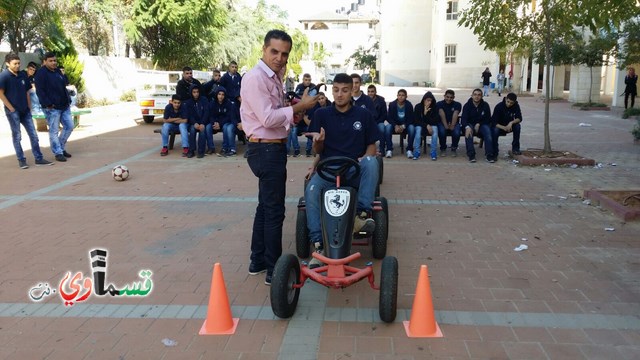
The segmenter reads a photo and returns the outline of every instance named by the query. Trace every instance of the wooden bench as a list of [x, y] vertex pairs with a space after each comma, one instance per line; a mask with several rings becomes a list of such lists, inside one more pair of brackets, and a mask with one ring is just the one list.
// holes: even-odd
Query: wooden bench
[[[400, 137], [400, 142], [401, 154], [405, 154], [405, 148], [404, 141], [408, 136], [407, 130], [406, 129], [400, 134], [393, 133], [395, 134], [392, 135], [399, 135]], [[423, 149], [423, 153], [426, 154], [427, 152], [427, 147], [428, 145], [426, 139], [427, 134], [426, 136], [423, 132], [421, 135], [421, 142]]]
[[[48, 125], [44, 114], [32, 114], [32, 118], [36, 121], [36, 127], [37, 131], [44, 132], [48, 132]], [[86, 109], [78, 109], [71, 112], [74, 124], [74, 128], [78, 127], [80, 123], [80, 119], [81, 115], [90, 114], [92, 110]]]
[[[175, 138], [177, 134], [180, 134], [180, 131], [169, 130], [169, 145], [168, 149], [172, 150], [174, 147]], [[246, 144], [246, 137], [244, 131], [239, 131], [237, 132], [238, 140], [240, 141], [244, 144]], [[154, 129], [154, 133], [162, 134], [162, 130], [161, 128], [158, 128]], [[219, 132], [220, 131], [215, 131], [214, 134]]]

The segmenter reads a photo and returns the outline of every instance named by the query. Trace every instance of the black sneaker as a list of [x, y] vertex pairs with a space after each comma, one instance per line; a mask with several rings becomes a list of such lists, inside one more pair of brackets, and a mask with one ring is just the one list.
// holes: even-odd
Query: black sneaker
[[57, 154], [59, 155], [55, 155], [56, 162], [57, 161], [61, 162], [65, 162], [67, 161], [66, 157], [62, 154]]
[[475, 157], [471, 158], [469, 158], [469, 162], [471, 163], [475, 163], [476, 161]]
[[27, 160], [19, 160], [19, 167], [22, 169], [28, 169], [29, 167], [29, 166], [26, 161]]
[[249, 266], [249, 275], [257, 275], [266, 272], [267, 270], [266, 266], [263, 264], [257, 264], [253, 262], [251, 262]]
[[522, 152], [518, 150], [514, 150], [513, 152], [512, 150], [512, 155], [516, 156], [521, 155], [522, 155]]
[[294, 153], [294, 157], [299, 157], [300, 155], [300, 150], [295, 150]]
[[71, 158], [72, 156], [71, 154], [65, 151], [63, 151], [63, 156], [67, 158]]
[[311, 155], [311, 151], [307, 150], [306, 153], [306, 157], [311, 157], [312, 153]]
[[271, 286], [272, 280], [272, 274], [267, 273], [267, 274], [265, 278], [264, 284], [268, 286]]
[[192, 158], [194, 157], [194, 153], [192, 152], [188, 152], [186, 157], [188, 158]]
[[488, 157], [487, 159], [486, 157], [486, 161], [490, 163], [494, 163], [496, 161], [492, 158]]
[[198, 153], [196, 157], [199, 159], [204, 157], [204, 154]]
[[46, 166], [53, 165], [53, 162], [51, 162], [47, 160], [43, 159], [38, 159], [40, 160], [35, 160], [35, 161], [36, 166]]

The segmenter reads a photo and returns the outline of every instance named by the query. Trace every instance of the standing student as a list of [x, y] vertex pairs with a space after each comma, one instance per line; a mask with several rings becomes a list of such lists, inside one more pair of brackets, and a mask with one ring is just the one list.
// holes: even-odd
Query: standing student
[[248, 137], [247, 162], [253, 173], [258, 179], [258, 203], [254, 219], [251, 243], [251, 262], [249, 266], [249, 275], [255, 275], [266, 272], [265, 284], [270, 285], [275, 264], [282, 252], [282, 229], [285, 216], [285, 204], [287, 173], [286, 143], [289, 130], [294, 122], [294, 113], [312, 108], [317, 100], [317, 96], [309, 96], [306, 90], [299, 102], [289, 107], [284, 106], [284, 88], [283, 83], [285, 69], [292, 46], [292, 37], [282, 30], [271, 30], [265, 36], [262, 51], [262, 57], [254, 68], [245, 74], [240, 94], [243, 100], [240, 109], [243, 128]]
[[492, 76], [492, 75], [488, 67], [487, 66], [481, 75], [483, 88], [483, 95], [485, 96], [489, 96], [490, 80]]

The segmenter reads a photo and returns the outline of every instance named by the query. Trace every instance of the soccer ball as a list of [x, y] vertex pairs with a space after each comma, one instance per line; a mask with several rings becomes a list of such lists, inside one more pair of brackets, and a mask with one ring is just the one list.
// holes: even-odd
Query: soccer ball
[[126, 180], [129, 176], [129, 171], [127, 167], [123, 165], [116, 165], [112, 170], [112, 174], [113, 178], [117, 181], [122, 181]]

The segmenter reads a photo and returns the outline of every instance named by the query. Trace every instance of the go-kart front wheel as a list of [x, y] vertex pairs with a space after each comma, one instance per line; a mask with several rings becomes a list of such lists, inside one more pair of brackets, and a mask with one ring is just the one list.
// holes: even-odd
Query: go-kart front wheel
[[389, 256], [384, 258], [382, 263], [380, 287], [379, 310], [379, 314], [382, 321], [389, 323], [393, 322], [395, 320], [397, 311], [397, 296], [398, 274], [398, 262], [396, 258], [392, 256]]
[[308, 234], [306, 211], [303, 209], [298, 209], [296, 223], [296, 252], [298, 257], [304, 259], [308, 257], [310, 252], [310, 242]]
[[300, 291], [300, 288], [293, 288], [293, 285], [299, 283], [300, 275], [300, 266], [297, 258], [292, 254], [285, 254], [280, 257], [276, 263], [273, 272], [270, 293], [270, 297], [272, 310], [275, 315], [281, 318], [288, 318], [292, 316], [296, 309]]
[[387, 248], [388, 228], [388, 218], [384, 211], [381, 210], [377, 211], [373, 211], [372, 217], [375, 222], [375, 229], [372, 238], [371, 245], [372, 243], [372, 254], [375, 259], [382, 259], [385, 257]]

